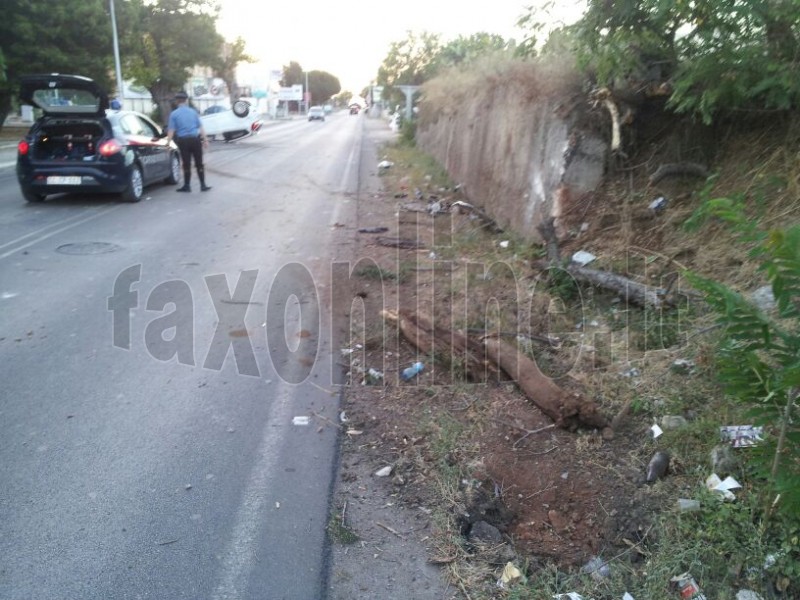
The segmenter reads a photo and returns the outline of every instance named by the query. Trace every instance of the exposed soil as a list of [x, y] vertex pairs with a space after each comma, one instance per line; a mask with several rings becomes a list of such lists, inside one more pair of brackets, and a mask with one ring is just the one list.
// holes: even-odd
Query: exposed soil
[[[359, 264], [353, 278], [352, 343], [343, 350], [342, 361], [350, 367], [350, 384], [344, 396], [345, 430], [332, 522], [360, 538], [353, 544], [334, 543], [331, 598], [465, 598], [468, 588], [481, 584], [489, 595], [504, 565], [510, 561], [531, 572], [547, 564], [565, 572], [600, 556], [637, 563], [646, 551], [651, 520], [665, 502], [675, 502], [680, 488], [696, 485], [694, 478], [682, 478], [680, 455], [673, 456], [671, 478], [645, 485], [646, 466], [657, 446], [649, 431], [652, 422], [626, 418], [611, 436], [592, 429], [565, 430], [557, 427], [504, 375], [480, 382], [467, 381], [461, 364], [449, 356], [424, 356], [379, 316], [382, 310], [403, 308], [433, 316], [438, 326], [458, 328], [472, 326], [475, 306], [479, 307], [482, 326], [502, 331], [508, 314], [516, 324], [520, 285], [531, 287], [538, 273], [518, 258], [524, 247], [498, 243], [505, 238], [487, 233], [480, 221], [455, 211], [435, 216], [402, 208], [405, 203], [462, 200], [456, 190], [432, 189], [427, 180], [414, 181], [400, 164], [380, 170], [377, 157], [364, 167], [370, 172], [359, 198], [358, 222], [353, 229], [389, 227], [382, 235], [418, 242], [422, 249], [381, 246], [374, 233], [356, 233]], [[598, 350], [602, 340], [615, 344], [607, 312], [596, 318], [588, 313], [577, 325], [573, 315], [554, 312], [554, 297], [537, 293], [530, 302], [533, 333], [560, 331], [563, 344], [559, 351], [533, 342], [532, 351], [538, 363], [560, 386], [592, 395], [610, 420], [632, 396], [655, 394], [668, 383], [681, 386], [687, 377], [669, 371], [675, 353], [619, 353]], [[366, 120], [375, 152], [390, 139], [380, 121]], [[419, 359], [426, 369], [410, 381], [402, 381], [400, 372]], [[514, 272], [487, 270], [487, 249], [490, 260], [499, 261]], [[458, 562], [476, 565], [475, 579], [466, 577]], [[441, 472], [452, 472], [452, 486], [441, 484]], [[633, 365], [656, 376], [640, 379]], [[453, 242], [457, 235], [472, 240], [472, 246]], [[376, 477], [376, 471], [391, 466], [389, 477]]]

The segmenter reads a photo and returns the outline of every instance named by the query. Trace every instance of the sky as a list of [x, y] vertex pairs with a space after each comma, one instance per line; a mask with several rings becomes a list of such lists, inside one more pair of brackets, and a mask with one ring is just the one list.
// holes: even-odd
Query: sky
[[[461, 0], [404, 0], [396, 2], [342, 2], [335, 0], [304, 0], [300, 2], [254, 2], [250, 0], [220, 0], [221, 11], [217, 29], [229, 42], [240, 36], [245, 40], [247, 53], [259, 60], [258, 64], [241, 66], [238, 74], [240, 85], [265, 85], [271, 70], [280, 70], [292, 61], [299, 63], [303, 69], [325, 71], [338, 78], [344, 91], [359, 92], [373, 80], [392, 43], [406, 40], [408, 30], [420, 35], [423, 31], [441, 35], [444, 43], [461, 35], [467, 36], [481, 32], [496, 34], [519, 41], [524, 37], [515, 23], [531, 4], [543, 4], [545, 0], [493, 0], [477, 3]], [[557, 0], [554, 18], [573, 21], [581, 14], [576, 0]]]

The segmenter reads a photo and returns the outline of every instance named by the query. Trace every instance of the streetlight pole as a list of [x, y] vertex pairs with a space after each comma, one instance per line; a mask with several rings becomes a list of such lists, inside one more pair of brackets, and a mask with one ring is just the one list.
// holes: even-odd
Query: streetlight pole
[[305, 103], [304, 101], [305, 107], [305, 113], [308, 114], [309, 105], [311, 98], [308, 82], [308, 72], [306, 71], [304, 72], [305, 78], [305, 92], [304, 97]]
[[117, 29], [115, 14], [115, 5], [114, 0], [110, 0], [110, 12], [112, 24], [113, 40], [113, 48], [114, 52], [116, 76], [117, 90], [117, 95], [120, 100], [122, 100], [123, 94], [123, 81], [122, 77]]

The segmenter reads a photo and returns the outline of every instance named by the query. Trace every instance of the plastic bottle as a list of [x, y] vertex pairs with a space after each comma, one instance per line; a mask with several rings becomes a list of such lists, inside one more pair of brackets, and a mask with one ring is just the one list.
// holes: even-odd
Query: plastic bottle
[[421, 362], [415, 362], [413, 365], [403, 370], [401, 374], [402, 379], [407, 381], [413, 378], [424, 370], [424, 364]]

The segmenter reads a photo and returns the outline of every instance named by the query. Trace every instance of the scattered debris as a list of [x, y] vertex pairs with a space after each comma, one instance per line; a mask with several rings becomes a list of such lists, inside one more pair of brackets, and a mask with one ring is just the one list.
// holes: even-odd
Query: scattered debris
[[306, 426], [310, 424], [310, 417], [308, 416], [295, 416], [292, 421], [293, 425], [298, 426]]
[[424, 247], [419, 241], [410, 239], [394, 237], [377, 237], [377, 243], [382, 246], [404, 249], [421, 249]]
[[346, 410], [345, 412], [344, 410], [340, 412], [339, 419], [341, 423], [347, 423], [349, 420], [347, 416], [346, 415]]
[[594, 261], [597, 257], [593, 254], [587, 251], [579, 250], [574, 253], [571, 258], [572, 262], [582, 267]]
[[401, 539], [404, 539], [402, 535], [392, 528], [380, 522], [375, 521], [377, 522], [375, 523], [380, 527], [391, 533]]
[[648, 208], [655, 213], [658, 214], [664, 211], [668, 203], [667, 199], [663, 196], [660, 196], [655, 199], [649, 204]]
[[695, 365], [694, 361], [686, 359], [676, 359], [671, 365], [671, 370], [676, 373], [683, 374], [691, 374], [694, 370], [696, 365]]
[[489, 231], [496, 234], [503, 233], [503, 229], [487, 214], [482, 210], [469, 203], [462, 201], [456, 201], [450, 206], [457, 208], [461, 213], [465, 212], [473, 215], [480, 220]]
[[380, 161], [377, 166], [379, 170], [386, 170], [394, 166], [393, 162], [386, 160]]
[[763, 442], [763, 427], [759, 426], [745, 425], [740, 426], [720, 426], [720, 435], [723, 442], [729, 442], [734, 448], [753, 447]]
[[403, 380], [407, 381], [412, 379], [424, 370], [424, 364], [421, 362], [415, 362], [414, 364], [407, 368], [402, 371], [401, 376]]
[[375, 474], [376, 477], [387, 477], [391, 475], [392, 471], [392, 466], [385, 466], [377, 471]]
[[706, 479], [705, 486], [711, 491], [719, 493], [721, 495], [721, 499], [729, 501], [734, 501], [736, 498], [731, 490], [741, 488], [741, 486], [733, 477], [729, 476], [722, 480], [719, 477], [715, 472]]
[[362, 228], [358, 229], [359, 234], [360, 233], [373, 234], [384, 233], [390, 230], [386, 227], [368, 227], [366, 228]]
[[605, 579], [611, 576], [611, 570], [606, 561], [598, 557], [592, 557], [581, 569], [581, 573], [590, 574], [594, 580], [598, 580]]
[[503, 543], [504, 540], [501, 532], [494, 526], [482, 520], [475, 522], [471, 527], [467, 539], [473, 543], [498, 544]]
[[668, 471], [670, 462], [670, 457], [668, 453], [663, 451], [657, 451], [653, 456], [648, 464], [646, 474], [646, 483], [652, 483], [659, 479], [664, 477]]
[[499, 247], [503, 249], [507, 249], [509, 247], [509, 243], [511, 243], [507, 240], [504, 240], [499, 242]]
[[441, 213], [445, 212], [444, 207], [441, 201], [437, 200], [433, 202], [428, 206], [428, 211], [431, 215], [435, 216]]
[[753, 591], [749, 590], [740, 590], [736, 596], [736, 600], [763, 600], [762, 596]]
[[704, 166], [697, 163], [688, 162], [684, 163], [673, 163], [660, 165], [654, 173], [649, 177], [649, 185], [655, 185], [662, 179], [666, 177], [677, 176], [692, 176], [706, 179], [709, 175], [708, 170]]
[[523, 580], [523, 573], [512, 562], [508, 562], [505, 566], [500, 577], [497, 582], [497, 587], [503, 589], [509, 586], [511, 584]]
[[365, 385], [375, 385], [380, 383], [384, 378], [384, 373], [373, 368], [369, 368], [365, 375], [363, 383]]
[[683, 428], [687, 426], [688, 422], [686, 418], [682, 416], [676, 415], [664, 415], [661, 420], [661, 425], [664, 430], [675, 430]]
[[641, 374], [638, 368], [632, 367], [620, 373], [623, 377], [632, 378], [640, 377]]
[[700, 503], [698, 500], [690, 499], [685, 499], [681, 498], [677, 500], [678, 508], [681, 512], [692, 512], [700, 510]]
[[418, 202], [414, 202], [412, 203], [407, 203], [403, 204], [399, 207], [400, 209], [408, 212], [427, 213], [428, 211], [428, 206], [426, 203]]
[[671, 578], [671, 582], [678, 591], [682, 599], [687, 600], [707, 600], [693, 576], [688, 572]]
[[764, 312], [769, 312], [775, 309], [777, 305], [771, 285], [767, 285], [760, 287], [750, 294], [750, 299], [758, 308]]
[[733, 449], [729, 444], [724, 444], [715, 446], [710, 453], [712, 472], [724, 472], [728, 473], [736, 471], [738, 464], [737, 458], [734, 454]]
[[662, 429], [658, 424], [654, 424], [650, 429], [652, 433], [653, 437], [653, 439], [657, 439], [659, 437], [663, 434], [663, 430]]
[[570, 592], [563, 594], [559, 594], [553, 597], [554, 600], [584, 600], [583, 596], [575, 592]]
[[485, 336], [479, 339], [472, 338], [461, 332], [434, 327], [430, 318], [405, 310], [400, 311], [384, 310], [380, 312], [386, 320], [396, 322], [403, 336], [418, 349], [425, 353], [438, 352], [461, 357], [471, 379], [475, 381], [486, 381], [489, 376], [497, 374], [501, 370], [514, 380], [526, 396], [561, 428], [572, 429], [582, 426], [602, 429], [609, 423], [594, 401], [563, 389], [541, 372], [536, 363], [517, 348], [501, 340]]

